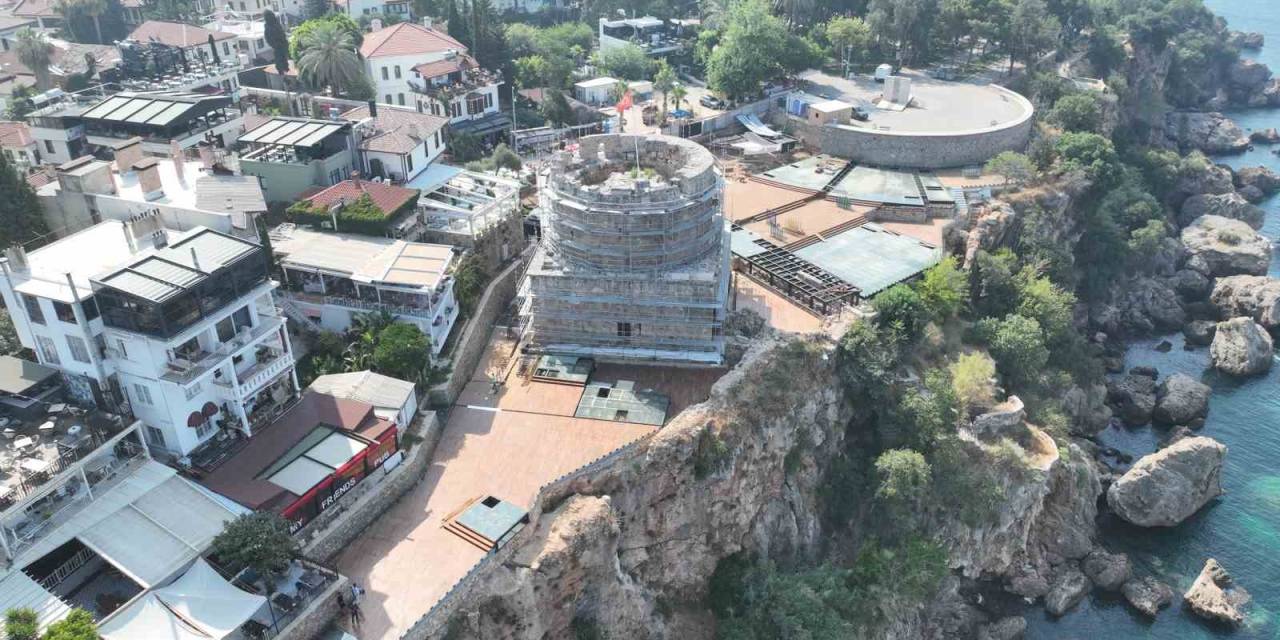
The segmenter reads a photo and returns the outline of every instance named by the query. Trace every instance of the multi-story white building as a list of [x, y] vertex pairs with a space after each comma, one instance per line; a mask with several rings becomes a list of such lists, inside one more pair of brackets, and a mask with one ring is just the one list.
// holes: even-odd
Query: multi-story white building
[[281, 315], [275, 304], [264, 249], [256, 243], [198, 226], [182, 233], [162, 228], [158, 213], [126, 221], [106, 221], [28, 253], [13, 247], [0, 264], [3, 274], [0, 289], [22, 343], [33, 350], [41, 363], [59, 369], [76, 401], [116, 409], [126, 404], [144, 424], [147, 443], [152, 449], [181, 459], [212, 440], [246, 436], [275, 417], [297, 392], [293, 350]]
[[460, 311], [453, 292], [453, 277], [449, 274], [454, 262], [453, 247], [367, 236], [309, 231], [284, 223], [271, 232], [271, 243], [279, 261], [282, 277], [279, 295], [292, 316], [328, 331], [344, 331], [350, 327], [355, 316], [362, 313], [386, 311], [396, 316], [397, 321], [413, 324], [430, 337], [433, 354], [440, 354]]
[[445, 150], [445, 127], [449, 121], [445, 118], [415, 111], [410, 109], [372, 103], [368, 106], [354, 108], [341, 116], [354, 124], [361, 168], [366, 176], [383, 178], [419, 188], [414, 182]]
[[404, 22], [370, 33], [365, 37], [361, 49], [367, 72], [374, 81], [378, 98], [383, 103], [414, 108], [420, 112], [447, 118], [455, 132], [488, 135], [510, 127], [509, 118], [500, 110], [499, 89], [502, 83], [496, 74], [484, 69], [469, 55], [466, 46], [443, 32], [417, 23]]

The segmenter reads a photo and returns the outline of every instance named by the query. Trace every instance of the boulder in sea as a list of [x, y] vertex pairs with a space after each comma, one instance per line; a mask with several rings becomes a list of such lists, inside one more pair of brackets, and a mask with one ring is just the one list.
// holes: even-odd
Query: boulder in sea
[[1203, 618], [1236, 626], [1244, 622], [1244, 608], [1251, 599], [1247, 591], [1236, 585], [1226, 570], [1214, 559], [1210, 558], [1206, 562], [1200, 574], [1190, 588], [1184, 595], [1184, 602], [1191, 611]]
[[1159, 609], [1169, 605], [1172, 601], [1174, 593], [1170, 587], [1152, 577], [1147, 577], [1129, 579], [1121, 588], [1122, 593], [1128, 603], [1140, 612], [1150, 617], [1154, 617]]
[[1131, 570], [1129, 558], [1123, 553], [1113, 554], [1099, 548], [1091, 552], [1082, 562], [1082, 570], [1095, 586], [1108, 591], [1117, 591], [1130, 578]]
[[1206, 346], [1212, 342], [1218, 323], [1214, 321], [1206, 320], [1193, 320], [1183, 327], [1183, 332], [1187, 343], [1195, 345]]
[[1183, 203], [1178, 216], [1179, 226], [1185, 226], [1205, 215], [1215, 215], [1242, 221], [1254, 229], [1261, 228], [1265, 216], [1265, 212], [1238, 193], [1233, 192], [1222, 194], [1202, 194], [1191, 196]]
[[1267, 197], [1265, 193], [1261, 191], [1258, 187], [1251, 185], [1246, 185], [1238, 188], [1237, 192], [1248, 201], [1255, 204], [1259, 203]]
[[1263, 276], [1240, 275], [1216, 279], [1209, 300], [1219, 312], [1221, 317], [1232, 318], [1242, 316], [1251, 318], [1266, 329], [1275, 329], [1280, 327], [1280, 279]]
[[1184, 150], [1197, 149], [1209, 154], [1239, 152], [1244, 151], [1249, 145], [1248, 138], [1236, 123], [1220, 112], [1170, 112], [1166, 114], [1164, 131], [1173, 137], [1175, 142]]
[[1229, 31], [1227, 40], [1230, 45], [1238, 48], [1249, 49], [1261, 49], [1266, 39], [1262, 33], [1255, 32]]
[[1083, 572], [1073, 566], [1068, 565], [1063, 567], [1057, 572], [1045, 597], [1045, 608], [1052, 616], [1061, 616], [1074, 607], [1087, 595], [1091, 587], [1089, 579]]
[[1181, 232], [1181, 239], [1190, 256], [1187, 263], [1188, 267], [1208, 277], [1221, 277], [1240, 274], [1261, 275], [1266, 273], [1270, 263], [1272, 249], [1270, 240], [1259, 234], [1246, 223], [1241, 221], [1214, 215], [1205, 215], [1195, 220]]
[[1280, 131], [1274, 128], [1261, 129], [1252, 131], [1249, 136], [1250, 141], [1254, 143], [1269, 144], [1280, 142]]
[[1265, 166], [1256, 166], [1243, 168], [1235, 172], [1233, 176], [1234, 183], [1241, 187], [1255, 187], [1265, 195], [1269, 195], [1280, 191], [1280, 174]]
[[1027, 620], [1021, 616], [1009, 616], [1001, 619], [996, 622], [979, 627], [977, 640], [1018, 640], [1024, 637], [1027, 626]]
[[1188, 301], [1196, 301], [1203, 300], [1211, 291], [1212, 283], [1205, 275], [1190, 269], [1180, 269], [1167, 279], [1178, 294]]
[[1204, 419], [1207, 414], [1211, 390], [1209, 386], [1182, 373], [1175, 373], [1161, 382], [1157, 389], [1156, 404], [1152, 414], [1153, 422], [1169, 425], [1190, 425]]
[[1155, 406], [1157, 385], [1154, 376], [1130, 373], [1124, 377], [1107, 382], [1107, 398], [1117, 416], [1130, 425], [1141, 425], [1149, 423]]
[[1272, 339], [1265, 329], [1249, 318], [1239, 317], [1218, 324], [1210, 349], [1210, 355], [1213, 366], [1222, 372], [1237, 376], [1249, 376], [1269, 371], [1274, 358], [1274, 349]]
[[1107, 493], [1107, 503], [1118, 516], [1130, 523], [1145, 527], [1165, 527], [1177, 525], [1209, 502], [1223, 493], [1220, 481], [1221, 469], [1227, 450], [1225, 446], [1213, 439], [1201, 436], [1183, 439], [1165, 448], [1143, 457], [1109, 487]]

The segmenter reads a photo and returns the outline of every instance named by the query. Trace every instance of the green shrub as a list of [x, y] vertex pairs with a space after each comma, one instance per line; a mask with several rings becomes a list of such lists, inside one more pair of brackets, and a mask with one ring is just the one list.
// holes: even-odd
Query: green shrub
[[928, 309], [920, 294], [910, 286], [898, 284], [876, 295], [871, 302], [877, 313], [877, 322], [880, 327], [894, 332], [908, 344], [912, 344], [921, 336], [924, 326], [928, 323], [930, 314]]
[[38, 620], [37, 612], [29, 608], [9, 609], [5, 615], [5, 623], [4, 628], [5, 634], [9, 640], [35, 640], [39, 637]]
[[916, 288], [922, 302], [932, 318], [936, 321], [942, 322], [955, 316], [961, 311], [969, 296], [968, 276], [960, 269], [954, 256], [947, 256], [935, 266], [927, 270]]
[[699, 437], [698, 445], [695, 453], [693, 466], [695, 477], [700, 480], [724, 469], [730, 458], [731, 453], [726, 442], [707, 427]]
[[959, 405], [966, 410], [989, 407], [995, 400], [995, 379], [996, 370], [994, 361], [984, 352], [976, 351], [960, 355], [948, 368], [951, 375], [952, 386]]

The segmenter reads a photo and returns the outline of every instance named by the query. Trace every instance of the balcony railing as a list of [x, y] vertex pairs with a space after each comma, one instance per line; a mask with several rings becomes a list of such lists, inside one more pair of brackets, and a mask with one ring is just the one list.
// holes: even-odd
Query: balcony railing
[[273, 334], [283, 325], [284, 317], [263, 317], [261, 322], [255, 327], [243, 329], [230, 340], [219, 344], [212, 352], [203, 350], [187, 358], [174, 358], [168, 361], [166, 372], [160, 377], [165, 381], [182, 385], [186, 385], [219, 367], [229, 358], [258, 343], [263, 337]]
[[215, 388], [220, 389], [225, 399], [238, 402], [242, 401], [260, 390], [273, 380], [290, 370], [296, 364], [292, 354], [280, 352], [274, 358], [268, 361], [261, 361], [249, 369], [243, 374], [237, 377], [242, 381], [235, 385], [230, 380], [218, 380], [214, 382]]
[[323, 295], [300, 292], [285, 289], [281, 289], [276, 291], [277, 295], [304, 303], [331, 305], [366, 311], [386, 311], [395, 315], [423, 318], [430, 318], [435, 312], [435, 307], [420, 307], [388, 304], [342, 296]]

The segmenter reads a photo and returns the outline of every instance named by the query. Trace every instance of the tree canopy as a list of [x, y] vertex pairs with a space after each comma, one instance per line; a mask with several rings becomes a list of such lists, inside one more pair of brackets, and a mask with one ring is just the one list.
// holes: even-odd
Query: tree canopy
[[727, 17], [725, 29], [707, 62], [707, 82], [712, 89], [732, 98], [740, 98], [754, 94], [760, 90], [761, 84], [782, 74], [784, 70], [783, 62], [790, 36], [784, 23], [772, 14], [763, 0], [743, 0], [732, 6]]
[[231, 570], [237, 572], [247, 567], [264, 576], [283, 571], [298, 554], [298, 544], [289, 531], [289, 523], [274, 513], [261, 511], [242, 515], [226, 524], [223, 530], [214, 538], [210, 551]]
[[431, 359], [431, 340], [415, 325], [397, 322], [383, 329], [378, 337], [378, 343], [373, 352], [372, 361], [374, 370], [383, 374], [405, 380], [415, 381]]
[[43, 206], [33, 190], [10, 160], [7, 155], [0, 153], [0, 193], [4, 193], [6, 197], [0, 198], [0, 244], [6, 247], [16, 244], [27, 244], [37, 241], [47, 234], [48, 230], [43, 215]]

